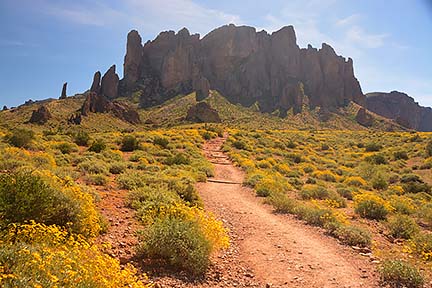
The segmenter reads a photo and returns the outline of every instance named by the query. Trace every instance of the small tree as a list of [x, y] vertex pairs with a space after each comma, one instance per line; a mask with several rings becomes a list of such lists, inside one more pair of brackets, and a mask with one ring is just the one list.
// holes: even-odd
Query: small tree
[[133, 151], [139, 148], [139, 142], [137, 138], [135, 136], [131, 135], [127, 135], [123, 137], [121, 145], [121, 151], [128, 152], [129, 152]]
[[88, 150], [91, 152], [100, 153], [102, 151], [106, 149], [106, 144], [104, 140], [102, 139], [97, 139], [97, 140], [93, 142], [93, 143], [89, 148]]
[[74, 140], [74, 141], [77, 145], [82, 146], [88, 146], [90, 139], [90, 137], [88, 133], [84, 131], [80, 131], [75, 135]]
[[15, 129], [8, 134], [6, 135], [5, 139], [9, 144], [19, 148], [27, 147], [30, 143], [35, 137], [34, 132], [30, 130], [25, 129], [21, 129], [17, 128], [19, 129]]

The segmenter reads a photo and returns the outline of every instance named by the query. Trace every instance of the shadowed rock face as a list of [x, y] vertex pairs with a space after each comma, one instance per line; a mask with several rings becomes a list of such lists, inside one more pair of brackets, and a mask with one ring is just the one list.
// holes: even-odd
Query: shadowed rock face
[[141, 122], [138, 112], [134, 109], [123, 103], [116, 101], [112, 101], [109, 99], [117, 98], [118, 94], [119, 78], [115, 71], [115, 65], [112, 65], [101, 79], [101, 74], [98, 70], [94, 75], [93, 82], [85, 100], [81, 108], [79, 116], [73, 115], [69, 118], [69, 122], [73, 124], [81, 124], [81, 116], [87, 116], [91, 113], [111, 113], [118, 118], [136, 125]]
[[100, 85], [101, 79], [101, 73], [100, 71], [96, 71], [94, 75], [92, 84], [90, 90], [90, 91], [95, 93], [98, 94], [100, 93], [100, 89], [101, 89]]
[[116, 65], [112, 65], [104, 75], [102, 78], [100, 87], [101, 91], [101, 94], [108, 98], [109, 99], [114, 99], [118, 97], [119, 76], [117, 75], [116, 70]]
[[371, 114], [367, 113], [365, 108], [360, 108], [357, 113], [356, 116], [356, 121], [361, 125], [367, 127], [369, 127], [373, 125], [373, 118]]
[[428, 107], [422, 107], [409, 96], [407, 94], [396, 91], [393, 91], [389, 93], [376, 92], [366, 94], [367, 109], [377, 114], [387, 118], [392, 119], [402, 126], [420, 131], [432, 131], [432, 109]]
[[[111, 113], [118, 118], [133, 124], [137, 124], [141, 123], [139, 115], [137, 111], [131, 107], [123, 103], [116, 101], [111, 101], [107, 99], [104, 95], [93, 93], [95, 92], [89, 92], [85, 101], [82, 106], [80, 111], [82, 116], [87, 116], [91, 113]], [[78, 121], [81, 122], [81, 116]], [[77, 117], [73, 116], [73, 120]]]
[[63, 85], [61, 95], [59, 99], [66, 99], [67, 97], [67, 83], [66, 81]]
[[216, 29], [201, 39], [197, 34], [191, 35], [187, 29], [180, 30], [177, 34], [172, 31], [161, 33], [156, 39], [141, 46], [141, 39], [136, 31], [131, 31], [128, 36], [127, 51], [125, 59], [121, 93], [126, 96], [135, 91], [141, 91], [141, 105], [145, 107], [159, 104], [179, 94], [186, 94], [196, 90], [200, 91], [197, 95], [200, 99], [206, 95], [207, 87], [217, 90], [231, 102], [249, 106], [257, 101], [262, 111], [268, 112], [278, 109], [285, 111], [293, 107], [295, 112], [301, 112], [304, 94], [308, 96], [310, 106], [338, 107], [354, 101], [361, 105], [366, 103], [358, 81], [354, 76], [352, 60], [337, 55], [329, 45], [323, 44], [321, 49], [312, 48], [300, 49], [297, 44], [293, 26], [284, 27], [271, 35], [264, 31], [256, 32], [254, 27], [227, 25]]
[[38, 109], [33, 111], [31, 117], [29, 121], [30, 123], [41, 124], [41, 125], [45, 124], [48, 120], [52, 118], [51, 114], [46, 106], [43, 105], [38, 108]]
[[128, 33], [127, 40], [127, 46], [126, 53], [124, 61], [124, 77], [123, 81], [126, 89], [131, 89], [138, 80], [140, 76], [141, 69], [142, 55], [143, 51], [142, 50], [142, 40], [139, 34], [136, 30], [133, 30]]
[[208, 103], [204, 102], [200, 102], [195, 105], [191, 107], [188, 111], [186, 118], [187, 122], [188, 121], [199, 123], [218, 123], [222, 122], [217, 111], [211, 107]]

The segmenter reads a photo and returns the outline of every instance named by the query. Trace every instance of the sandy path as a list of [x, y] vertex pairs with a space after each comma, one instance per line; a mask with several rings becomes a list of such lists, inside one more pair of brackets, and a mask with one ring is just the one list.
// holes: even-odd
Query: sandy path
[[138, 223], [135, 216], [135, 211], [126, 205], [126, 199], [129, 191], [120, 189], [112, 182], [106, 187], [96, 187], [101, 199], [97, 204], [102, 214], [108, 222], [108, 227], [106, 232], [98, 237], [96, 243], [108, 243], [112, 246], [107, 252], [113, 257], [118, 259], [122, 265], [128, 263], [133, 263], [133, 259], [135, 252], [135, 247], [138, 242], [135, 232], [143, 228]]
[[[232, 233], [237, 236], [234, 242], [238, 254], [237, 261], [247, 266], [256, 281], [272, 287], [378, 287], [375, 270], [368, 260], [357, 254], [350, 248], [339, 244], [335, 239], [325, 236], [320, 229], [308, 226], [290, 216], [273, 214], [271, 208], [267, 205], [262, 204], [262, 200], [254, 196], [254, 192], [250, 189], [234, 183], [243, 183], [244, 173], [230, 162], [220, 148], [225, 139], [219, 138], [207, 142], [204, 146], [204, 152], [206, 156], [215, 166], [215, 177], [206, 183], [198, 183], [198, 188], [205, 204], [206, 209], [212, 211], [232, 229]], [[234, 182], [228, 184], [219, 182]]]

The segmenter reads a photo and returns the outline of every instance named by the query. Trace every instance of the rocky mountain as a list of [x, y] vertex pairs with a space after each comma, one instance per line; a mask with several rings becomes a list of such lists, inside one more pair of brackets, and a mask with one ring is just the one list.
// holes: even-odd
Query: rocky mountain
[[432, 131], [432, 109], [428, 107], [422, 107], [411, 97], [404, 93], [396, 91], [389, 92], [391, 93], [375, 92], [366, 94], [366, 105], [367, 109], [377, 114], [387, 118], [392, 119], [402, 126], [420, 131]]
[[[344, 106], [352, 101], [365, 106], [365, 99], [359, 83], [354, 75], [352, 60], [337, 55], [331, 46], [323, 43], [321, 49], [314, 48], [310, 45], [306, 48], [301, 48], [297, 45], [295, 31], [291, 25], [271, 34], [264, 31], [257, 32], [255, 28], [244, 26], [239, 27], [231, 24], [217, 28], [202, 38], [197, 34], [192, 35], [185, 28], [176, 33], [172, 31], [160, 33], [153, 41], [149, 41], [142, 45], [142, 40], [138, 32], [134, 30], [127, 35], [127, 50], [124, 62], [124, 77], [119, 83], [118, 96], [140, 95], [141, 107], [148, 107], [157, 105], [179, 94], [187, 94], [197, 90], [197, 99], [201, 100], [207, 97], [210, 89], [217, 90], [232, 103], [239, 103], [247, 107], [257, 102], [262, 112], [271, 112], [279, 108], [282, 114], [292, 107], [296, 113], [301, 111], [306, 94], [311, 108], [318, 106], [328, 109]], [[111, 99], [117, 96], [115, 84], [104, 93]], [[116, 82], [115, 76], [110, 76], [110, 83]]]

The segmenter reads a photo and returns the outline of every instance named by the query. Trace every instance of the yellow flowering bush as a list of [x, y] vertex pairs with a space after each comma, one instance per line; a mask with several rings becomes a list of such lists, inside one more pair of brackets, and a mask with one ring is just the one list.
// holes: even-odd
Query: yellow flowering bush
[[7, 231], [3, 232], [0, 242], [0, 287], [7, 287], [131, 287], [138, 288], [151, 287], [140, 282], [135, 275], [136, 271], [131, 265], [121, 269], [119, 261], [103, 253], [96, 246], [91, 245], [79, 236], [74, 236], [57, 226], [48, 226], [38, 223], [32, 222], [24, 225], [11, 225]]
[[338, 180], [339, 176], [336, 175], [330, 171], [317, 171], [313, 173], [312, 172], [312, 176], [318, 179], [330, 182], [335, 182]]
[[355, 203], [355, 212], [359, 214], [361, 217], [370, 219], [381, 220], [386, 218], [388, 213], [394, 210], [394, 207], [391, 206], [391, 204], [379, 196], [373, 193], [366, 193], [357, 194], [354, 199]]
[[212, 213], [204, 211], [202, 208], [196, 207], [191, 207], [178, 203], [175, 204], [161, 205], [150, 207], [146, 212], [144, 222], [151, 223], [157, 219], [166, 218], [172, 218], [181, 219], [185, 221], [194, 222], [198, 224], [206, 239], [210, 242], [212, 251], [215, 251], [229, 247], [229, 238], [227, 235], [227, 230], [223, 227], [222, 222], [216, 219]]
[[56, 224], [70, 229], [74, 232], [90, 238], [97, 236], [100, 230], [99, 217], [91, 195], [82, 191], [79, 186], [76, 185], [71, 178], [61, 179], [46, 170], [32, 172], [28, 171], [0, 175], [0, 215], [1, 223], [7, 224], [12, 223], [22, 223], [32, 220], [47, 224]]
[[364, 187], [367, 186], [367, 183], [362, 177], [358, 176], [351, 176], [347, 178], [346, 178], [344, 182], [346, 184], [350, 186], [360, 187]]

